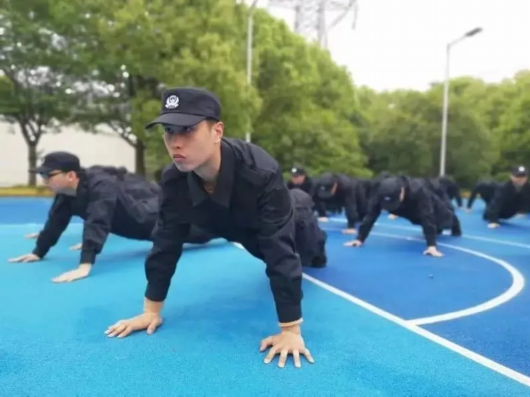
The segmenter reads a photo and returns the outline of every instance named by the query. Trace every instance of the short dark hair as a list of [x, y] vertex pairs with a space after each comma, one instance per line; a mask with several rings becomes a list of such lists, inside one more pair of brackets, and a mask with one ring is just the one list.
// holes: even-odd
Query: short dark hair
[[211, 118], [206, 118], [205, 120], [207, 124], [211, 127], [221, 121], [219, 120], [218, 120]]

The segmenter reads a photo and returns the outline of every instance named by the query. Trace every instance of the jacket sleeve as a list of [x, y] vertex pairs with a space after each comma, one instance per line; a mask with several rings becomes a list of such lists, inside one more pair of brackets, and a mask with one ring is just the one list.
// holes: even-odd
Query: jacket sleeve
[[156, 225], [153, 231], [153, 246], [145, 261], [145, 271], [147, 282], [145, 297], [151, 301], [160, 302], [166, 299], [171, 283], [172, 278], [176, 272], [177, 263], [182, 255], [183, 245], [190, 231], [190, 225], [181, 223], [179, 219], [178, 204], [172, 195], [174, 193], [170, 187], [162, 185], [162, 193], [161, 204]]
[[474, 201], [475, 201], [480, 189], [481, 189], [482, 184], [481, 183], [477, 183], [471, 192], [467, 202], [467, 208], [470, 209], [472, 208]]
[[258, 244], [266, 265], [266, 273], [270, 280], [271, 289], [273, 294], [280, 323], [288, 323], [302, 318], [301, 302], [302, 298], [302, 271], [301, 260], [296, 250], [295, 243], [295, 229], [294, 212], [289, 193], [281, 178], [281, 174], [278, 172], [271, 177], [258, 201], [258, 211], [261, 226], [257, 236]]
[[69, 197], [62, 195], [56, 195], [48, 215], [48, 219], [42, 231], [40, 231], [33, 254], [37, 255], [38, 257], [43, 258], [48, 253], [49, 249], [55, 245], [68, 225], [72, 217], [71, 200]]
[[361, 183], [359, 183], [356, 189], [356, 199], [357, 203], [358, 221], [362, 223], [363, 218], [366, 214], [368, 206], [368, 199], [367, 190], [365, 185]]
[[364, 242], [368, 237], [370, 233], [373, 226], [380, 215], [382, 210], [380, 205], [377, 199], [374, 197], [369, 200], [367, 207], [367, 212], [360, 226], [358, 231], [357, 240]]
[[345, 212], [347, 220], [347, 224], [348, 228], [355, 228], [356, 223], [359, 221], [358, 204], [357, 196], [356, 192], [357, 186], [354, 184], [350, 184], [345, 193], [344, 202]]
[[118, 197], [118, 188], [114, 180], [109, 178], [101, 178], [94, 183], [90, 188], [89, 193], [87, 211], [87, 216], [84, 223], [80, 263], [85, 263], [94, 264], [96, 255], [100, 253], [111, 230], [113, 216]]
[[436, 246], [436, 239], [438, 231], [434, 209], [434, 203], [426, 189], [421, 189], [418, 193], [418, 207], [419, 215], [424, 236], [425, 236], [427, 247]]
[[489, 203], [486, 208], [485, 215], [486, 220], [490, 223], [499, 223], [499, 216], [505, 196], [506, 196], [507, 185], [503, 184], [496, 188], [492, 199]]
[[317, 197], [315, 199], [315, 207], [318, 217], [325, 217], [327, 216], [325, 202]]
[[457, 202], [457, 205], [459, 208], [462, 207], [463, 203], [461, 192], [459, 185], [455, 182], [453, 182], [453, 187], [454, 197]]

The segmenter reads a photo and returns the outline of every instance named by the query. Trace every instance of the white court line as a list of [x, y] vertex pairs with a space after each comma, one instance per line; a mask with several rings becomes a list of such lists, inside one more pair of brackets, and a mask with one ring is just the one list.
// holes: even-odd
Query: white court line
[[[525, 284], [525, 280], [522, 274], [515, 268], [507, 262], [480, 252], [461, 247], [443, 243], [438, 243], [438, 245], [456, 250], [491, 261], [501, 266], [509, 272], [512, 278], [512, 284], [504, 293], [490, 300], [470, 308], [434, 316], [408, 320], [409, 323], [417, 325], [423, 325], [452, 320], [459, 318], [473, 315], [490, 310], [503, 304], [509, 301], [519, 294], [524, 288]], [[397, 239], [412, 241], [423, 242], [424, 240], [417, 238], [384, 233], [372, 232], [371, 234]], [[332, 229], [326, 229], [331, 231]]]
[[302, 274], [305, 279], [334, 294], [348, 301], [357, 305], [401, 326], [414, 333], [424, 337], [475, 362], [527, 386], [530, 386], [530, 377], [513, 370], [468, 349], [419, 327], [381, 309], [355, 297], [326, 283], [312, 277], [306, 274]]
[[[479, 354], [474, 352], [424, 329], [403, 319], [385, 311], [358, 298], [334, 287], [313, 277], [303, 273], [303, 278], [324, 289], [331, 293], [340, 297], [369, 311], [399, 325], [408, 330], [461, 355], [524, 385], [530, 386], [530, 377], [513, 370]], [[233, 243], [237, 248], [244, 249], [242, 245], [238, 243]]]
[[[461, 247], [443, 243], [438, 243], [438, 245], [456, 250], [491, 261], [501, 266], [509, 272], [512, 278], [512, 284], [504, 293], [490, 300], [470, 308], [434, 316], [409, 320], [409, 323], [417, 325], [423, 325], [452, 320], [459, 318], [473, 315], [487, 311], [506, 303], [519, 294], [524, 288], [525, 284], [525, 280], [522, 274], [515, 268], [507, 262], [480, 252]], [[373, 234], [385, 237], [423, 242], [424, 240], [417, 238], [373, 232]]]
[[[486, 237], [470, 235], [463, 234], [460, 238], [464, 238], [474, 240], [494, 243], [522, 248], [530, 249], [530, 245], [504, 240], [490, 238]], [[376, 225], [383, 227], [405, 230], [416, 231], [421, 230], [418, 226], [418, 228], [403, 226], [393, 225], [389, 225], [385, 223], [379, 223]]]
[[[30, 228], [28, 227], [40, 228], [44, 227], [44, 223], [0, 223], [0, 228]], [[81, 226], [84, 224], [80, 222], [71, 222], [68, 227], [75, 226]]]
[[11, 228], [18, 227], [22, 228], [35, 227], [42, 227], [45, 225], [41, 223], [15, 223], [11, 224], [7, 223], [2, 223], [1, 222], [0, 227]]
[[[462, 238], [480, 241], [489, 242], [497, 244], [517, 247], [521, 248], [530, 249], [530, 245], [526, 244], [508, 241], [506, 240], [496, 239], [485, 237], [472, 235], [468, 235], [464, 233], [460, 238]], [[396, 229], [402, 230], [417, 231], [421, 231], [420, 227], [403, 226], [395, 225], [391, 225], [387, 223], [382, 223], [376, 222], [375, 225], [378, 226]], [[341, 223], [345, 222], [345, 220], [337, 218], [329, 218], [330, 221], [335, 222]]]

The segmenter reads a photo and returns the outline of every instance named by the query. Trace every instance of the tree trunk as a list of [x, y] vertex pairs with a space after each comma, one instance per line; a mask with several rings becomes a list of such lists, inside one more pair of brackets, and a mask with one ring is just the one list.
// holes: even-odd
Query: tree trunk
[[140, 175], [145, 176], [146, 172], [145, 158], [145, 154], [146, 148], [144, 143], [139, 139], [138, 139], [135, 146], [135, 172]]
[[[28, 154], [28, 161], [29, 169], [33, 169], [37, 167], [37, 144], [32, 142], [27, 142]], [[28, 172], [28, 185], [34, 188], [37, 184], [37, 180], [36, 177], [38, 176], [34, 173], [30, 172], [29, 174]]]

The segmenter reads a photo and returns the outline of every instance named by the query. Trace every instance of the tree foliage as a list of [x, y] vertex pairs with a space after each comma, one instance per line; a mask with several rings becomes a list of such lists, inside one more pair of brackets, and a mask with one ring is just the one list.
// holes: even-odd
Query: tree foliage
[[[250, 130], [253, 142], [268, 150], [286, 170], [295, 165], [303, 165], [313, 174], [331, 171], [362, 177], [383, 171], [420, 176], [435, 176], [439, 173], [442, 108], [442, 86], [437, 82], [424, 92], [405, 90], [376, 92], [366, 87], [357, 87], [346, 69], [337, 65], [327, 51], [293, 33], [286, 24], [260, 9], [255, 10], [251, 86], [246, 81], [246, 43], [248, 6], [230, 0], [9, 0], [0, 0], [0, 68], [4, 74], [0, 81], [0, 114], [3, 119], [18, 124], [28, 145], [30, 167], [35, 165], [38, 144], [43, 133], [74, 123], [88, 132], [97, 133], [103, 129], [113, 130], [136, 151], [136, 172], [150, 172], [169, 161], [159, 133], [147, 134], [143, 126], [159, 114], [162, 89], [178, 86], [199, 86], [215, 92], [221, 99], [227, 136], [242, 138]], [[447, 172], [464, 185], [470, 185], [483, 176], [503, 177], [514, 163], [530, 165], [530, 71], [523, 71], [500, 83], [488, 83], [470, 77], [451, 80], [447, 151]]]

